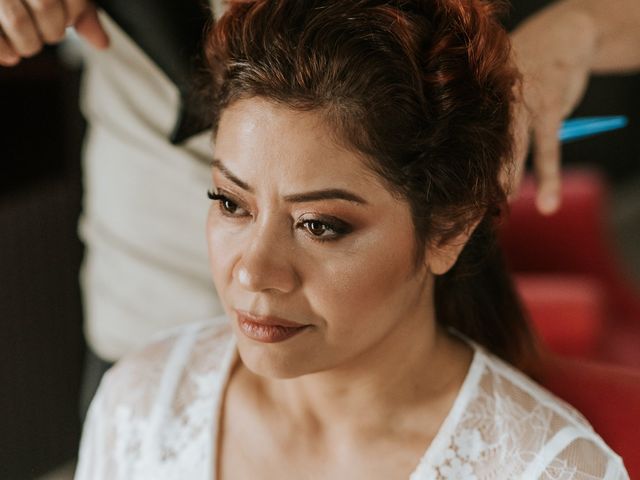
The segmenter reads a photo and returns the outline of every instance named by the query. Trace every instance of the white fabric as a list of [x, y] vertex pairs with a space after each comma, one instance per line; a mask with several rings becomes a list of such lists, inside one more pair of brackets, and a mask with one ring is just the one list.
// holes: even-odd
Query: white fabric
[[[209, 131], [194, 137], [182, 147], [171, 146], [167, 138], [176, 120], [179, 96], [177, 89], [159, 69], [108, 16], [102, 13], [101, 18], [111, 40], [111, 46], [102, 52], [84, 45], [85, 69], [81, 94], [81, 106], [88, 123], [83, 155], [84, 185], [83, 211], [80, 223], [80, 235], [87, 248], [81, 274], [81, 282], [85, 312], [85, 333], [90, 346], [102, 358], [113, 361], [147, 343], [154, 334], [171, 326], [183, 323], [185, 318], [207, 318], [220, 314], [222, 310], [210, 279], [205, 238], [205, 222], [208, 205], [205, 192], [210, 186], [209, 161], [212, 155]], [[221, 11], [221, 0], [215, 0], [216, 11]]]
[[[223, 393], [237, 355], [234, 338], [229, 327], [217, 318], [216, 321], [183, 327], [116, 365], [105, 377], [90, 409], [82, 440], [76, 480], [163, 479], [215, 480], [216, 444]], [[476, 352], [465, 380], [449, 414], [411, 476], [409, 480], [446, 479], [484, 480], [495, 479], [560, 479], [564, 480], [629, 479], [622, 461], [601, 439], [578, 412], [511, 367], [476, 345], [472, 345]]]

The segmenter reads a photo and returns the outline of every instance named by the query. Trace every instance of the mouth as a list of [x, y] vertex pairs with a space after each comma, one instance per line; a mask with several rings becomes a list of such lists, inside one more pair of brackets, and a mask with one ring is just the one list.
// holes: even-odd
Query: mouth
[[278, 317], [270, 316], [259, 316], [240, 310], [236, 310], [237, 323], [241, 332], [250, 339], [263, 343], [276, 343], [284, 341], [308, 329], [312, 325], [305, 325], [289, 321]]

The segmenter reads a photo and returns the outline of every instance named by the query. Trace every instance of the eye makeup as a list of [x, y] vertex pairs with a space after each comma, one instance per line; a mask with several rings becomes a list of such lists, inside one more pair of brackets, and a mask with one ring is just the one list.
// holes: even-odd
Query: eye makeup
[[[302, 218], [297, 222], [296, 227], [303, 229], [309, 233], [313, 240], [322, 242], [333, 241], [337, 240], [350, 233], [353, 229], [349, 224], [335, 217], [327, 216], [313, 216], [315, 217]], [[331, 232], [329, 235], [323, 235], [327, 232]]]
[[[219, 207], [222, 214], [228, 217], [245, 217], [251, 215], [246, 209], [241, 206], [241, 203], [235, 200], [231, 197], [224, 194], [219, 193], [215, 193], [209, 190], [207, 193], [208, 198], [215, 201], [219, 201]], [[237, 211], [239, 208], [245, 212], [242, 214], [238, 214]]]
[[[311, 239], [315, 241], [322, 242], [335, 241], [352, 232], [353, 228], [350, 224], [334, 216], [324, 215], [317, 213], [307, 213], [298, 218], [295, 224], [296, 229], [304, 230]], [[239, 218], [251, 216], [248, 210], [242, 207], [242, 203], [234, 199], [234, 197], [219, 189], [218, 192], [207, 191], [207, 195], [209, 199], [219, 202], [219, 208], [222, 215], [231, 218]], [[238, 210], [243, 211], [238, 214]]]

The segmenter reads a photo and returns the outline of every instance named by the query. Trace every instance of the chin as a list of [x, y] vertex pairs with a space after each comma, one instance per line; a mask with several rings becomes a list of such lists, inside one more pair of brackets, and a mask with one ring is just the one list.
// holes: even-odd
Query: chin
[[257, 375], [268, 378], [279, 379], [290, 379], [323, 370], [317, 366], [312, 354], [308, 348], [293, 348], [289, 349], [286, 345], [278, 344], [260, 344], [244, 338], [238, 337], [237, 345], [240, 358], [247, 369]]

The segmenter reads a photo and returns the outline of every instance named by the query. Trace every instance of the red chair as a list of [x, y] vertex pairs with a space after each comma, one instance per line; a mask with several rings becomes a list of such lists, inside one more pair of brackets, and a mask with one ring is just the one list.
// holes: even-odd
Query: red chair
[[640, 479], [640, 372], [624, 367], [606, 365], [548, 354], [544, 356], [540, 381], [546, 388], [578, 409], [589, 421], [596, 431], [614, 451], [622, 457], [631, 479]]
[[526, 178], [517, 199], [513, 202], [501, 234], [501, 239], [510, 266], [515, 273], [519, 289], [537, 332], [553, 351], [610, 361], [626, 365], [640, 367], [640, 294], [637, 287], [623, 269], [612, 244], [606, 221], [606, 182], [596, 171], [568, 171], [563, 174], [562, 206], [556, 214], [549, 216], [540, 215], [535, 208], [535, 184], [532, 177]]
[[550, 350], [575, 357], [547, 353], [543, 354], [538, 380], [548, 389], [583, 413], [599, 434], [623, 459], [631, 478], [640, 478], [640, 370], [596, 363], [576, 356], [614, 360], [622, 364], [640, 366], [640, 296], [634, 284], [623, 271], [607, 233], [605, 217], [606, 193], [605, 182], [597, 173], [576, 171], [564, 173], [562, 207], [558, 213], [549, 217], [541, 216], [534, 207], [535, 187], [532, 177], [526, 179], [519, 197], [513, 204], [502, 234], [507, 260], [515, 274], [517, 288], [529, 313], [535, 330]]
[[531, 274], [517, 274], [515, 278], [516, 286], [527, 310], [534, 330], [543, 343], [557, 353], [574, 357], [593, 358], [598, 355], [606, 317], [606, 296], [601, 284], [592, 277], [587, 275]]

